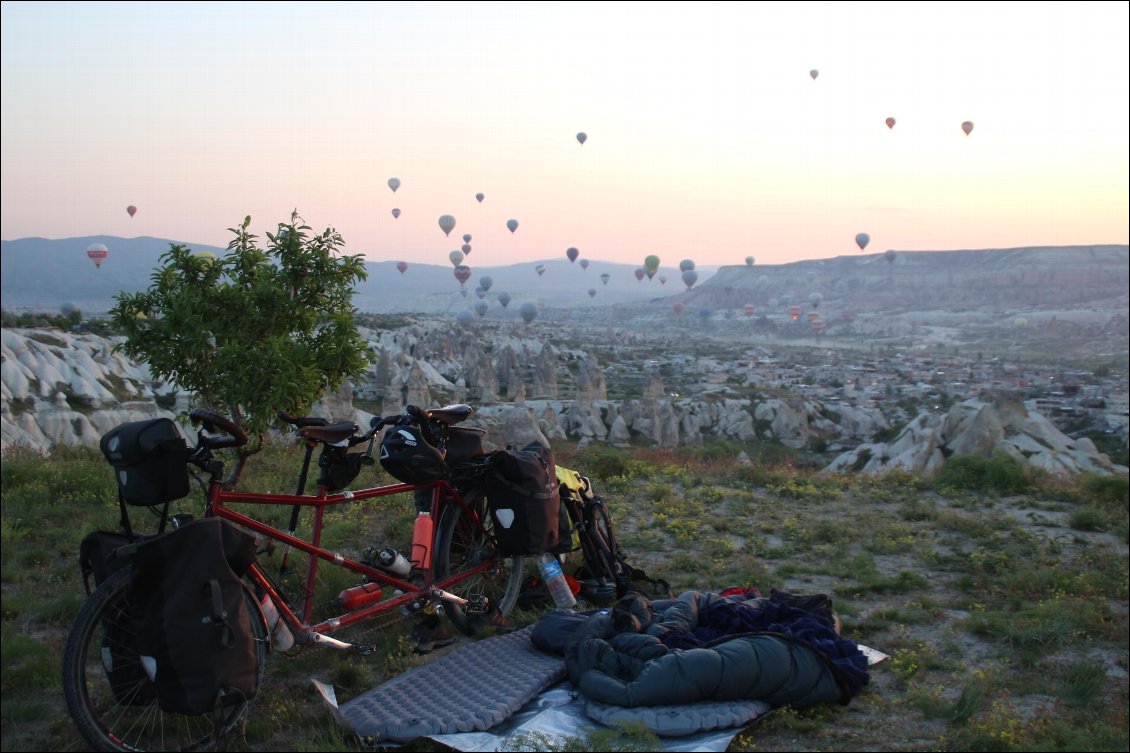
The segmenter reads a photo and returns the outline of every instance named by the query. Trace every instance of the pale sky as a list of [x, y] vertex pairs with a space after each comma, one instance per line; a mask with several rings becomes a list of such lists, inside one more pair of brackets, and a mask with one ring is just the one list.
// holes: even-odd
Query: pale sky
[[[586, 259], [635, 263], [654, 253], [667, 268], [688, 257], [703, 265], [788, 262], [861, 253], [853, 238], [862, 231], [872, 238], [866, 252], [1128, 243], [1130, 4], [1123, 2], [820, 2], [700, 3], [2, 2], [2, 196], [0, 237], [152, 236], [224, 247], [247, 213], [254, 233], [270, 232], [296, 208], [315, 232], [332, 225], [346, 238], [347, 250], [373, 259], [443, 264], [471, 233], [471, 267], [562, 257], [572, 246]], [[443, 213], [456, 216], [456, 228], [446, 238], [436, 222]]]

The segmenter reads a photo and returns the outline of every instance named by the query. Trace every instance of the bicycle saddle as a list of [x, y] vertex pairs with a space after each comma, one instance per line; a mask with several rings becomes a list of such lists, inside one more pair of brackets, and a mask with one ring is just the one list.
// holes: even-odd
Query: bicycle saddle
[[453, 425], [467, 418], [473, 412], [473, 408], [467, 404], [454, 404], [438, 408], [426, 409], [424, 412], [427, 418], [447, 425]]
[[359, 428], [357, 424], [352, 422], [342, 422], [324, 426], [309, 426], [300, 429], [297, 434], [301, 437], [331, 444], [336, 444], [346, 440], [355, 435]]

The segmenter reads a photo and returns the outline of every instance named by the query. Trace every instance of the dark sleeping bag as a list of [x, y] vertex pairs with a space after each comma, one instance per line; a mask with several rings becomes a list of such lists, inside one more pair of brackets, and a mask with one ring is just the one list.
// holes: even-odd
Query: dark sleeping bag
[[[613, 614], [597, 614], [576, 630], [565, 654], [570, 680], [586, 698], [601, 703], [626, 707], [675, 705], [702, 701], [761, 700], [773, 706], [803, 708], [822, 703], [845, 703], [867, 682], [866, 659], [855, 644], [836, 635], [829, 620], [814, 619], [811, 613], [758, 598], [742, 605], [713, 593], [687, 592], [667, 611], [627, 626], [625, 620], [614, 626]], [[707, 630], [713, 637], [705, 642], [695, 636], [695, 630]], [[723, 617], [723, 633], [706, 621]], [[745, 632], [725, 633], [726, 628]], [[821, 650], [813, 646], [824, 640]], [[733, 619], [736, 610], [743, 619]], [[758, 627], [775, 629], [757, 632]], [[828, 653], [840, 655], [834, 661]]]

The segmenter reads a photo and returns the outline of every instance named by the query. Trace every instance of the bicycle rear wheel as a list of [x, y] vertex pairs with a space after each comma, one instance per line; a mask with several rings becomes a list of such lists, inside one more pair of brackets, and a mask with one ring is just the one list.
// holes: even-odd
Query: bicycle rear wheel
[[504, 617], [514, 608], [522, 585], [524, 558], [520, 556], [509, 556], [499, 553], [496, 548], [496, 539], [489, 534], [492, 524], [484, 494], [476, 488], [462, 497], [468, 508], [478, 518], [477, 522], [456, 502], [448, 500], [440, 517], [439, 528], [436, 540], [435, 567], [436, 578], [445, 578], [488, 562], [488, 568], [482, 573], [459, 583], [448, 590], [470, 602], [465, 606], [445, 604], [445, 609], [456, 626], [465, 633], [473, 633], [475, 617], [485, 617], [494, 608]]
[[[91, 595], [78, 614], [69, 634], [62, 665], [63, 690], [70, 714], [84, 740], [96, 751], [140, 751], [199, 750], [215, 745], [216, 720], [212, 714], [190, 716], [166, 712], [159, 707], [152, 684], [142, 671], [135, 637], [127, 618], [131, 608], [129, 589], [132, 569], [127, 566], [110, 577]], [[259, 605], [245, 587], [244, 596], [253, 617], [251, 623], [258, 654], [259, 684], [261, 688], [269, 644]], [[253, 699], [225, 708], [219, 725], [225, 735], [249, 712]]]

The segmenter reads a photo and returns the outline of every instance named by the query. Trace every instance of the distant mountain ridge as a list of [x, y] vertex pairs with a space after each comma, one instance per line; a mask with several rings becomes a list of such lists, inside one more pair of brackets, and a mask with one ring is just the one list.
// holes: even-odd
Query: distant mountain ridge
[[[813, 293], [819, 293], [825, 307], [857, 312], [906, 309], [994, 310], [1085, 306], [1125, 309], [1130, 299], [1130, 245], [1096, 245], [941, 251], [893, 251], [771, 265], [698, 267], [699, 279], [691, 290], [683, 284], [677, 266], [661, 266], [654, 279], [634, 277], [637, 266], [590, 260], [588, 268], [561, 258], [477, 269], [469, 255], [472, 276], [461, 289], [451, 266], [411, 262], [403, 275], [396, 269], [397, 261], [367, 262], [369, 278], [358, 286], [355, 301], [360, 310], [377, 313], [415, 312], [440, 313], [471, 309], [478, 299], [475, 290], [488, 275], [493, 282], [484, 298], [492, 309], [499, 308], [498, 295], [504, 291], [511, 295], [510, 312], [527, 299], [554, 308], [598, 308], [616, 304], [649, 305], [657, 301], [682, 301], [688, 306], [716, 309], [739, 309], [751, 303], [762, 310], [773, 304], [808, 304]], [[26, 238], [0, 242], [0, 292], [5, 310], [57, 311], [64, 302], [71, 302], [89, 315], [107, 312], [119, 292], [146, 289], [160, 256], [176, 241], [149, 237], [90, 236], [66, 239]], [[104, 243], [111, 255], [97, 270], [84, 252], [91, 243]], [[222, 254], [225, 248], [187, 243], [191, 249]], [[540, 264], [546, 268], [541, 276], [534, 269]]]

